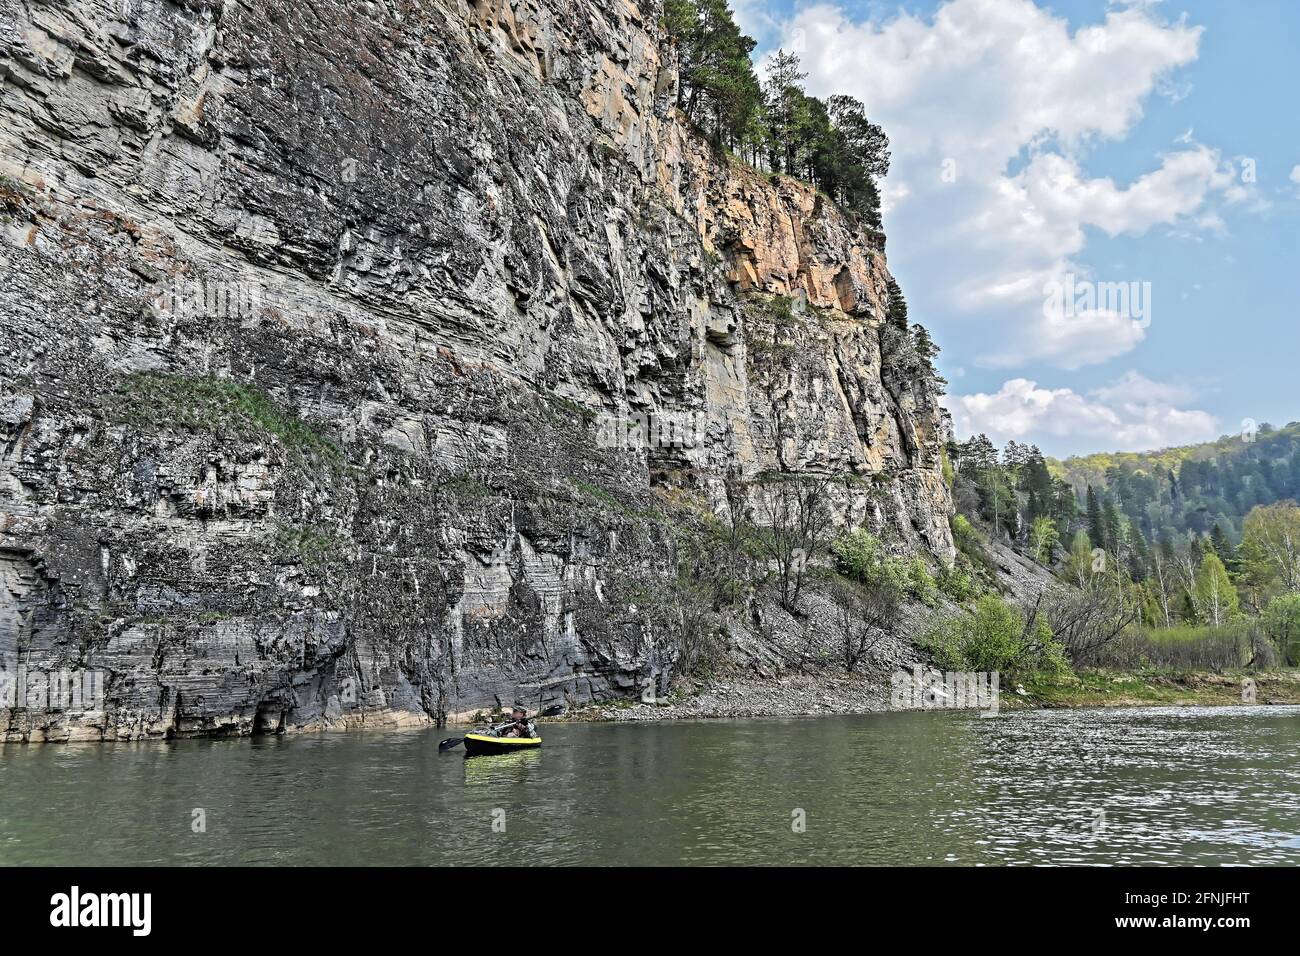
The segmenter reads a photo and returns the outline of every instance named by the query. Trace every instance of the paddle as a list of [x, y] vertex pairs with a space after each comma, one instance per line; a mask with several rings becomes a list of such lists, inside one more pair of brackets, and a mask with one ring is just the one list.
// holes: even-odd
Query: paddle
[[[446, 738], [440, 742], [438, 748], [440, 752], [449, 751], [463, 743], [465, 737]], [[540, 711], [533, 718], [557, 716], [562, 713], [564, 709], [563, 705], [554, 705]], [[492, 726], [492, 730], [498, 730], [510, 726], [515, 721], [508, 721], [504, 723]]]

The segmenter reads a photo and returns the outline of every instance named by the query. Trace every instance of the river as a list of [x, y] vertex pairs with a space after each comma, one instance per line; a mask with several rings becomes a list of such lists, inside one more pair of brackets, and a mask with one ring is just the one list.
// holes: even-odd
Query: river
[[870, 716], [633, 724], [544, 724], [544, 748], [510, 756], [463, 759], [461, 750], [439, 755], [436, 743], [451, 731], [393, 731], [212, 741], [0, 746], [0, 864], [100, 865], [849, 864], [993, 865], [1005, 864], [1300, 865], [1300, 707], [1008, 711], [993, 719], [952, 712], [889, 713]]

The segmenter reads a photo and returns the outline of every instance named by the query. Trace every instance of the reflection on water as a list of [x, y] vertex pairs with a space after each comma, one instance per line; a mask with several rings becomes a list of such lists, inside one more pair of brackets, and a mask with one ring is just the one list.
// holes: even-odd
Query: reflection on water
[[[459, 751], [437, 753], [438, 730], [165, 743], [0, 747], [0, 864], [720, 864], [1300, 864], [1300, 708], [1261, 708], [1006, 712], [996, 719], [937, 712], [832, 718], [625, 725], [549, 724], [542, 749], [466, 760]], [[207, 833], [191, 832], [192, 810], [206, 810]], [[791, 827], [797, 810], [807, 818], [806, 833]]]

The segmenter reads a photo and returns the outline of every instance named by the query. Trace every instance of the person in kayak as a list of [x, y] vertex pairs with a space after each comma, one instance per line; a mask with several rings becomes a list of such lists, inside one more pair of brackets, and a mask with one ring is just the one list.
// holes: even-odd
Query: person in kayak
[[515, 705], [512, 710], [511, 721], [501, 735], [505, 737], [524, 738], [532, 738], [536, 736], [534, 724], [527, 717], [525, 709], [519, 705]]

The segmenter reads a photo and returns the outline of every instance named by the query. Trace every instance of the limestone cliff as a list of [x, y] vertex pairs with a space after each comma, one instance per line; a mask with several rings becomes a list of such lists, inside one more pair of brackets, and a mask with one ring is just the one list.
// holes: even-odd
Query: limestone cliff
[[[939, 455], [943, 417], [930, 384], [881, 344], [887, 275], [882, 238], [856, 229], [807, 185], [758, 173], [713, 152], [675, 114], [673, 49], [657, 29], [657, 8], [610, 0], [317, 0], [0, 0], [0, 690], [0, 739], [122, 738], [424, 721], [517, 698], [539, 705], [663, 689], [672, 676], [675, 636], [645, 613], [642, 585], [674, 574], [678, 507], [726, 508], [722, 477], [789, 470], [849, 476], [834, 502], [841, 522], [867, 524], [900, 549], [952, 553]], [[628, 418], [677, 429], [669, 442], [625, 442]]]

